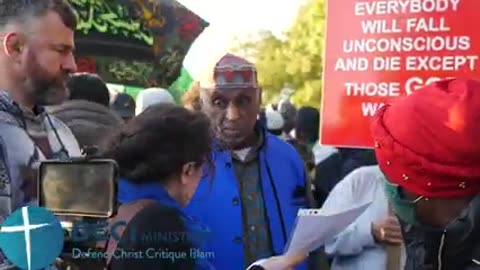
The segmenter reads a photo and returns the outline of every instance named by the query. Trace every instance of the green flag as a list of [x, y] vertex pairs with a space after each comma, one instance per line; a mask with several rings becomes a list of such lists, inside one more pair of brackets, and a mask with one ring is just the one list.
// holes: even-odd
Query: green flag
[[144, 88], [131, 86], [125, 86], [124, 92], [128, 94], [133, 97], [136, 101], [136, 97], [137, 97], [139, 92], [143, 90], [144, 90]]
[[180, 100], [183, 95], [186, 91], [188, 91], [194, 80], [193, 78], [185, 67], [183, 67], [180, 75], [175, 82], [171, 85], [169, 89], [171, 93], [174, 97], [179, 104]]

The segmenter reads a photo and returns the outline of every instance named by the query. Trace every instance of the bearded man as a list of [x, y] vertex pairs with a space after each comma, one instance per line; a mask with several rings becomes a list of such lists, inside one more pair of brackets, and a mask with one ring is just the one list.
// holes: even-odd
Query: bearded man
[[45, 112], [43, 106], [61, 103], [67, 97], [66, 80], [70, 73], [77, 71], [73, 54], [74, 46], [74, 30], [76, 26], [76, 18], [73, 10], [69, 4], [62, 0], [37, 0], [33, 1], [3, 0], [0, 4], [0, 35], [2, 39], [2, 47], [0, 51], [0, 216], [4, 216], [25, 205], [37, 201], [37, 185], [34, 170], [40, 160], [49, 159], [68, 159], [69, 157], [81, 155], [78, 144], [68, 127], [58, 120]]

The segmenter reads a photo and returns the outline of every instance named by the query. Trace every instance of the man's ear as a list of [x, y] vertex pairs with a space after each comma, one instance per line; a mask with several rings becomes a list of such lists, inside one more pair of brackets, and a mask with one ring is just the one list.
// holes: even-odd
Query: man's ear
[[21, 54], [24, 49], [25, 41], [24, 37], [20, 34], [15, 32], [10, 32], [5, 35], [3, 42], [4, 51], [6, 55], [16, 61], [19, 59]]

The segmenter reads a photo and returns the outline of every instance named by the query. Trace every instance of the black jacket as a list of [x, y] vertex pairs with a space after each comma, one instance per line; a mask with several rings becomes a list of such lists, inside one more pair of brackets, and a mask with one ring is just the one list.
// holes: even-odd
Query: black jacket
[[[158, 204], [154, 204], [143, 209], [134, 217], [128, 225], [122, 237], [117, 249], [129, 253], [122, 257], [119, 252], [117, 258], [113, 258], [111, 264], [111, 270], [129, 270], [133, 269], [146, 270], [195, 270], [195, 263], [194, 258], [188, 257], [172, 260], [168, 258], [154, 258], [145, 256], [145, 252], [150, 249], [161, 251], [190, 254], [189, 253], [193, 246], [187, 241], [165, 241], [165, 239], [160, 239], [155, 240], [151, 237], [149, 241], [139, 239], [148, 235], [152, 236], [157, 233], [161, 233], [172, 232], [176, 233], [181, 232], [186, 232], [184, 225], [175, 209]], [[253, 266], [248, 270], [265, 270], [262, 266]], [[143, 254], [140, 258], [135, 253]]]
[[457, 220], [447, 227], [446, 231], [428, 228], [419, 228], [404, 224], [402, 226], [407, 253], [407, 260], [405, 270], [480, 270], [480, 196], [477, 196], [463, 212]]

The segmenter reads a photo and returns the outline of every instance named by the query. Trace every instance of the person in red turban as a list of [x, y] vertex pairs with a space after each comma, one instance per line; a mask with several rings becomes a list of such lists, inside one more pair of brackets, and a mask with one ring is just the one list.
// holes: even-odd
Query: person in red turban
[[450, 79], [428, 85], [412, 94], [380, 109], [374, 118], [372, 125], [372, 133], [375, 143], [375, 150], [379, 165], [385, 176], [385, 189], [393, 210], [401, 221], [404, 238], [408, 256], [406, 269], [438, 269], [447, 270], [480, 269], [480, 104], [480, 81], [463, 79]]

